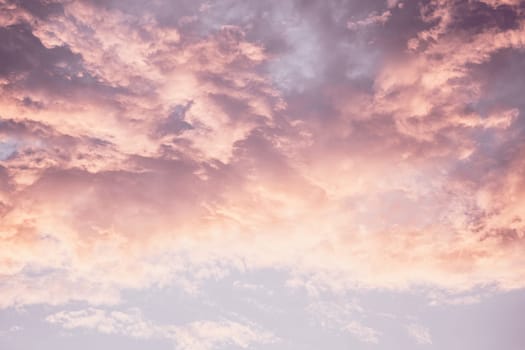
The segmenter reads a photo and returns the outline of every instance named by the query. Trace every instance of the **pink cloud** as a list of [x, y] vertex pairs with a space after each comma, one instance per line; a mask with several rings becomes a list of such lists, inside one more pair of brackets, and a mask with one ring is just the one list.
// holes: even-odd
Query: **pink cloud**
[[[522, 138], [512, 135], [523, 123], [519, 101], [485, 110], [475, 107], [486, 98], [485, 83], [472, 72], [503, 50], [522, 50], [525, 42], [522, 18], [512, 28], [480, 27], [470, 34], [452, 25], [457, 11], [452, 2], [436, 1], [421, 9], [421, 28], [401, 33], [404, 41], [398, 48], [378, 47], [383, 57], [362, 74], [364, 82], [345, 77], [345, 66], [337, 76], [321, 73], [298, 90], [278, 88], [267, 65], [280, 56], [268, 43], [253, 38], [250, 26], [226, 23], [205, 34], [160, 23], [151, 12], [139, 16], [82, 2], [64, 3], [64, 14], [42, 19], [16, 8], [5, 24], [25, 23], [31, 30], [4, 27], [6, 37], [21, 45], [25, 43], [43, 59], [12, 63], [12, 72], [2, 77], [0, 136], [17, 146], [10, 156], [2, 159], [0, 272], [8, 282], [0, 288], [2, 306], [86, 300], [93, 304], [118, 303], [120, 290], [176, 283], [197, 288], [201, 280], [222, 278], [231, 270], [279, 268], [295, 274], [288, 285], [311, 290], [344, 290], [357, 287], [403, 289], [421, 285], [464, 291], [479, 285], [495, 284], [503, 289], [523, 288], [525, 269], [522, 254], [525, 215]], [[355, 25], [384, 24], [368, 33], [348, 33], [343, 22], [335, 22], [341, 35], [372, 35], [375, 30], [387, 30], [406, 9], [397, 8], [369, 18]], [[324, 53], [323, 68], [348, 60], [337, 51]], [[375, 343], [376, 333], [355, 323], [349, 330]], [[493, 138], [494, 152], [503, 152], [504, 163], [484, 147], [483, 139]], [[520, 142], [505, 154], [504, 141], [513, 137]], [[489, 169], [478, 174], [468, 169]], [[329, 37], [319, 29], [318, 38]], [[307, 29], [316, 30], [317, 21]]]

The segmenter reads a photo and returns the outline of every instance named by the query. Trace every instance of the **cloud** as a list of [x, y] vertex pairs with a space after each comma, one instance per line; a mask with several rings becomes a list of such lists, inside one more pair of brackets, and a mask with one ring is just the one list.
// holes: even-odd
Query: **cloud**
[[432, 339], [430, 333], [428, 329], [420, 325], [416, 324], [409, 324], [411, 325], [407, 325], [407, 331], [410, 337], [414, 339], [418, 344], [423, 345], [428, 345], [432, 344]]
[[256, 328], [251, 325], [246, 325], [227, 320], [217, 321], [197, 321], [184, 325], [159, 325], [143, 319], [141, 312], [135, 308], [128, 312], [103, 310], [103, 309], [88, 308], [76, 311], [62, 311], [45, 317], [47, 322], [59, 325], [66, 329], [87, 329], [106, 334], [111, 334], [142, 339], [159, 338], [173, 340], [179, 349], [187, 349], [210, 350], [222, 346], [233, 346], [239, 348], [247, 348], [255, 344], [274, 343], [278, 339], [270, 333]]
[[364, 310], [359, 304], [357, 300], [351, 300], [353, 301], [342, 303], [323, 301], [318, 301], [307, 306], [306, 309], [311, 316], [312, 322], [319, 323], [324, 327], [336, 329], [344, 329], [349, 322], [349, 319], [361, 314]]
[[371, 25], [379, 24], [383, 24], [387, 22], [389, 17], [391, 16], [391, 12], [387, 10], [387, 11], [384, 12], [380, 14], [374, 14], [376, 13], [371, 14], [367, 17], [364, 19], [356, 21], [350, 21], [347, 23], [347, 27], [352, 30], [353, 30], [357, 29], [361, 27], [365, 27]]
[[[402, 7], [377, 3], [355, 4], [343, 9], [335, 3], [292, 2], [285, 7], [231, 3], [231, 12], [221, 6], [180, 5], [191, 19], [169, 21], [169, 3], [127, 6], [86, 2], [39, 2], [40, 6], [3, 4], [0, 53], [0, 166], [0, 263], [2, 307], [39, 303], [61, 304], [80, 299], [94, 305], [119, 303], [122, 289], [142, 289], [157, 285], [176, 285], [195, 293], [204, 280], [225, 278], [230, 272], [272, 268], [289, 273], [289, 287], [305, 288], [313, 295], [329, 291], [341, 292], [354, 288], [383, 288], [403, 290], [423, 285], [452, 292], [464, 292], [486, 284], [504, 290], [524, 287], [525, 266], [522, 253], [525, 234], [523, 163], [524, 107], [514, 73], [489, 75], [513, 66], [520, 73], [525, 30], [522, 10], [509, 2], [473, 2], [463, 6], [453, 1], [432, 1], [423, 6], [407, 3]], [[364, 17], [367, 30], [348, 31], [347, 22]], [[378, 336], [354, 325], [353, 332]], [[494, 80], [512, 95], [492, 86]]]
[[362, 342], [375, 344], [379, 343], [379, 337], [380, 333], [372, 328], [367, 327], [356, 321], [352, 321], [352, 322], [345, 326], [344, 330], [348, 331], [350, 333]]
[[366, 313], [357, 300], [353, 300], [350, 302], [341, 303], [328, 301], [319, 301], [312, 303], [306, 308], [311, 317], [311, 322], [320, 325], [325, 328], [349, 333], [361, 342], [377, 344], [381, 336], [381, 332], [373, 328], [366, 326], [361, 322], [355, 319], [357, 316], [361, 316]]

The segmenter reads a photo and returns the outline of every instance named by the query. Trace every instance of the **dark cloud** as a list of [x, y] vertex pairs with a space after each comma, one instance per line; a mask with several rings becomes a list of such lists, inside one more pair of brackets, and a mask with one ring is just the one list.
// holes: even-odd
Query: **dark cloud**
[[[115, 88], [106, 86], [84, 68], [82, 56], [73, 52], [66, 46], [45, 47], [40, 40], [33, 33], [32, 27], [27, 22], [0, 28], [0, 70], [0, 74], [8, 79], [9, 83], [6, 89], [16, 89], [21, 88], [28, 92], [44, 92], [48, 95], [57, 95], [68, 98], [75, 98], [84, 97], [88, 94], [101, 96], [111, 94], [120, 90]], [[45, 108], [45, 101], [35, 101], [29, 96], [25, 96], [21, 101], [26, 107], [37, 108]]]
[[63, 7], [60, 2], [36, 0], [10, 0], [10, 3], [28, 11], [31, 14], [40, 19], [44, 20], [51, 16], [63, 15], [64, 13]]
[[15, 73], [28, 72], [45, 71], [58, 73], [57, 64], [62, 63], [79, 63], [79, 57], [74, 55], [66, 47], [60, 47], [49, 49], [43, 46], [39, 39], [32, 34], [32, 27], [28, 24], [18, 24], [0, 28], [0, 39], [2, 43], [0, 47], [0, 56], [1, 62], [0, 67], [0, 74], [4, 76]]
[[504, 30], [515, 29], [519, 27], [519, 20], [521, 16], [515, 7], [507, 5], [501, 5], [494, 7], [481, 1], [455, 1], [453, 9], [451, 26], [457, 30], [464, 30], [471, 34], [490, 28], [494, 28], [500, 30]]

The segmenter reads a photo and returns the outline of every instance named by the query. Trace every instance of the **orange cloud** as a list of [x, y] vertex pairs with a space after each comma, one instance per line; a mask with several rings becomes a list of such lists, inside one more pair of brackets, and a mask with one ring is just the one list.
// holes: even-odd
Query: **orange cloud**
[[[454, 31], [451, 2], [439, 1], [421, 10], [423, 27], [394, 54], [384, 47], [386, 59], [370, 69], [371, 78], [361, 85], [328, 75], [312, 82], [314, 92], [280, 91], [266, 64], [279, 56], [266, 44], [253, 40], [247, 26], [222, 24], [214, 31], [203, 34], [163, 25], [150, 13], [139, 16], [78, 2], [64, 3], [64, 14], [41, 19], [21, 10], [10, 16], [4, 35], [42, 58], [11, 65], [13, 72], [2, 79], [0, 141], [11, 147], [0, 160], [0, 241], [1, 306], [86, 300], [93, 304], [116, 303], [121, 290], [176, 283], [194, 293], [202, 280], [222, 278], [232, 270], [267, 268], [283, 269], [290, 272], [289, 287], [304, 287], [312, 293], [328, 289], [338, 291], [359, 287], [405, 289], [422, 284], [459, 292], [490, 283], [504, 289], [523, 288], [525, 265], [522, 257], [525, 215], [522, 138], [511, 133], [523, 123], [520, 105], [502, 104], [485, 111], [476, 107], [486, 94], [481, 80], [472, 75], [475, 67], [488, 62], [500, 51], [524, 48], [523, 19], [513, 29], [482, 28], [472, 35]], [[372, 343], [377, 339], [373, 330], [356, 323], [346, 329]], [[379, 18], [386, 28], [403, 9], [398, 8]], [[513, 138], [519, 142], [507, 150], [505, 141]], [[425, 343], [430, 338], [418, 330]]]

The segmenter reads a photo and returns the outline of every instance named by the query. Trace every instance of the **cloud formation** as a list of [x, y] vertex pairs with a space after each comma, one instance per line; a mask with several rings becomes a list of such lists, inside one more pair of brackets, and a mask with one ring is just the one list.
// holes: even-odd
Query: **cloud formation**
[[203, 321], [193, 322], [187, 325], [158, 325], [148, 320], [144, 320], [139, 310], [130, 310], [130, 312], [110, 311], [100, 309], [91, 308], [83, 310], [59, 312], [48, 316], [45, 321], [53, 324], [57, 324], [67, 329], [86, 329], [95, 330], [104, 334], [112, 334], [143, 339], [159, 338], [173, 340], [177, 348], [183, 350], [190, 349], [205, 350], [214, 349], [220, 346], [234, 346], [240, 348], [247, 348], [254, 344], [262, 344], [275, 342], [276, 338], [270, 333], [256, 329], [251, 326], [227, 320], [219, 321]]
[[[310, 293], [365, 288], [405, 289], [422, 285], [460, 292], [486, 284], [505, 290], [524, 288], [525, 180], [522, 80], [513, 78], [523, 62], [525, 41], [524, 9], [520, 1], [458, 1], [436, 0], [419, 2], [318, 2], [294, 1], [287, 4], [230, 1], [197, 4], [181, 1], [175, 16], [167, 0], [153, 4], [88, 1], [2, 1], [0, 37], [0, 279], [0, 307], [38, 303], [60, 304], [76, 300], [96, 305], [118, 303], [123, 290], [175, 284], [194, 292], [202, 281], [222, 278], [232, 271], [283, 269], [289, 273], [288, 286], [306, 288]], [[375, 343], [377, 335], [357, 323], [347, 329]]]

